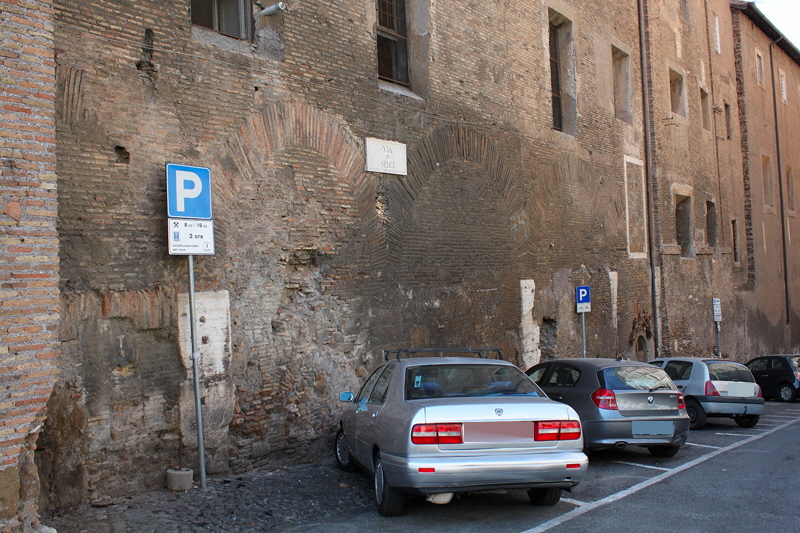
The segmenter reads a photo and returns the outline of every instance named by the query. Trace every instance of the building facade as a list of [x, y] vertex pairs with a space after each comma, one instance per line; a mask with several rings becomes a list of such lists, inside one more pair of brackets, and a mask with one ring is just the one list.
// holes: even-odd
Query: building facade
[[[43, 313], [60, 328], [47, 351], [56, 354], [46, 420], [36, 451], [41, 505], [60, 507], [163, 485], [166, 469], [197, 464], [197, 447], [188, 320], [188, 258], [168, 253], [166, 163], [210, 168], [216, 254], [194, 258], [207, 468], [213, 473], [303, 461], [327, 453], [336, 419], [338, 391], [356, 389], [389, 348], [405, 346], [494, 346], [524, 369], [542, 359], [582, 356], [582, 328], [575, 306], [575, 287], [591, 286], [591, 312], [585, 315], [587, 356], [638, 358], [716, 353], [741, 360], [763, 353], [796, 350], [800, 342], [791, 290], [799, 278], [790, 235], [795, 223], [791, 144], [800, 97], [800, 63], [790, 42], [775, 42], [774, 27], [751, 5], [726, 0], [600, 1], [544, 0], [459, 4], [457, 13], [431, 0], [365, 0], [289, 2], [285, 11], [245, 0], [145, 0], [135, 3], [56, 0], [37, 9], [53, 21], [47, 29], [56, 65], [50, 100], [58, 191], [49, 229], [58, 254], [49, 270], [60, 309]], [[365, 170], [376, 145], [406, 172]], [[38, 179], [54, 184], [52, 168], [40, 163]], [[716, 297], [723, 312], [718, 338], [712, 303]], [[773, 92], [784, 100], [770, 107]]]

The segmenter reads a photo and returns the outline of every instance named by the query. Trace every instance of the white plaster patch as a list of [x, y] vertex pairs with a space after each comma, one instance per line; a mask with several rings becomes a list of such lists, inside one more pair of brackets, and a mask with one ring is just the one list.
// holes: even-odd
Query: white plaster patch
[[[200, 376], [206, 378], [224, 374], [230, 360], [230, 308], [228, 291], [195, 293], [195, 310], [197, 350], [200, 355]], [[179, 318], [178, 322], [179, 338], [179, 346], [182, 363], [187, 372], [187, 377], [191, 377], [192, 369], [191, 346], [189, 314], [189, 301], [188, 294], [178, 294]]]

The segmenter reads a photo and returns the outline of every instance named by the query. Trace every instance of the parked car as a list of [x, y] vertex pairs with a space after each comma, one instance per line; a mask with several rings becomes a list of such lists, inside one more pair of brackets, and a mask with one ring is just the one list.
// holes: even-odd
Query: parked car
[[757, 424], [764, 407], [764, 401], [761, 391], [749, 369], [740, 363], [718, 358], [674, 357], [653, 360], [649, 363], [661, 367], [684, 394], [691, 429], [701, 429], [706, 423], [708, 417], [730, 417], [741, 427], [750, 428]]
[[[386, 353], [386, 362], [373, 372], [357, 394], [342, 392], [339, 397], [345, 404], [335, 443], [335, 455], [339, 467], [348, 472], [359, 467], [373, 475], [376, 503], [380, 515], [390, 516], [402, 513], [406, 494], [424, 495], [434, 503], [448, 503], [455, 493], [508, 489], [525, 489], [534, 505], [553, 505], [559, 501], [562, 489], [578, 485], [587, 470], [588, 460], [582, 450], [583, 442], [580, 418], [570, 407], [551, 400], [516, 366], [500, 359], [478, 358], [493, 353], [502, 357], [501, 350], [427, 348], [414, 350], [394, 350]], [[463, 352], [472, 356], [454, 357], [452, 352]]]
[[622, 449], [630, 445], [645, 447], [656, 457], [673, 457], [686, 442], [689, 428], [689, 420], [681, 393], [663, 371], [645, 363], [600, 358], [550, 360], [536, 365], [525, 372], [553, 399], [568, 404], [579, 414], [583, 425], [585, 451], [614, 447]]
[[754, 358], [745, 364], [753, 374], [757, 384], [761, 387], [763, 396], [767, 398], [779, 398], [786, 402], [795, 402], [800, 392], [800, 354], [777, 354]]

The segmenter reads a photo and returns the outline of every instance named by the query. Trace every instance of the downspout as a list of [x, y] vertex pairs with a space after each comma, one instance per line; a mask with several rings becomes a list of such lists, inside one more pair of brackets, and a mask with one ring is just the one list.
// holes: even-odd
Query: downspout
[[645, 180], [647, 192], [648, 248], [649, 254], [651, 293], [651, 302], [653, 313], [652, 333], [654, 342], [654, 358], [660, 358], [660, 333], [659, 329], [660, 321], [658, 282], [656, 275], [657, 264], [656, 247], [656, 239], [654, 235], [655, 206], [653, 190], [653, 157], [651, 149], [652, 134], [651, 125], [649, 73], [649, 52], [647, 44], [646, 29], [644, 10], [644, 0], [638, 0], [640, 59], [642, 85], [643, 107], [644, 137]]
[[786, 325], [790, 324], [791, 318], [791, 303], [789, 289], [788, 258], [786, 239], [786, 225], [785, 206], [783, 188], [783, 172], [780, 131], [779, 124], [778, 97], [775, 76], [774, 54], [773, 51], [774, 45], [783, 39], [783, 34], [769, 45], [771, 71], [775, 130], [778, 172], [779, 198], [780, 205], [782, 248], [785, 291], [786, 319]]

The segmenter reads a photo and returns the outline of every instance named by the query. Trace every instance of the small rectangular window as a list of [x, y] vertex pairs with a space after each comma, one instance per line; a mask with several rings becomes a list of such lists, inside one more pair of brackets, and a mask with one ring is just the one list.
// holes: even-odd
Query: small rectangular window
[[253, 11], [251, 0], [191, 0], [191, 20], [193, 25], [205, 27], [231, 37], [247, 40], [252, 39]]
[[764, 71], [763, 58], [761, 54], [757, 52], [756, 55], [756, 68], [757, 82], [759, 86], [764, 86]]
[[553, 128], [571, 135], [575, 135], [577, 127], [577, 114], [575, 94], [574, 69], [571, 65], [573, 48], [572, 22], [561, 14], [552, 10], [548, 10], [549, 22], [549, 38], [548, 49], [550, 72]]
[[702, 126], [704, 130], [711, 131], [711, 109], [710, 100], [708, 92], [701, 88], [700, 91], [700, 100], [701, 106]]
[[676, 195], [675, 204], [676, 241], [681, 247], [681, 255], [689, 258], [692, 254], [691, 246], [692, 242], [691, 236], [692, 232], [691, 213], [692, 205], [690, 196]]
[[788, 103], [788, 96], [787, 83], [786, 76], [784, 72], [780, 72], [780, 84], [781, 96], [783, 103]]
[[793, 178], [792, 168], [787, 166], [785, 174], [786, 192], [787, 209], [792, 212], [795, 211], [795, 196]]
[[731, 220], [731, 226], [732, 236], [731, 234], [732, 241], [733, 255], [733, 259], [735, 263], [739, 263], [740, 259], [738, 240], [738, 221], [734, 219], [735, 220]]
[[549, 40], [550, 62], [552, 115], [553, 117], [553, 128], [563, 132], [563, 114], [561, 84], [561, 60], [558, 43], [558, 28], [551, 24], [549, 27]]
[[771, 159], [767, 156], [762, 156], [762, 176], [764, 199], [764, 205], [771, 207], [775, 207], [774, 186], [771, 165]]
[[632, 121], [631, 89], [630, 86], [630, 66], [629, 55], [612, 45], [612, 66], [615, 116], [619, 119], [631, 123]]
[[410, 86], [410, 80], [408, 64], [408, 51], [405, 0], [377, 0], [377, 48], [378, 78], [405, 86]]
[[719, 16], [716, 14], [714, 14], [714, 26], [715, 46], [715, 50], [717, 54], [721, 54], [721, 44], [720, 25]]
[[727, 140], [731, 140], [733, 136], [733, 127], [731, 107], [729, 103], [725, 103], [724, 107], [726, 126], [726, 136]]
[[706, 205], [706, 241], [709, 246], [717, 246], [717, 216], [715, 203], [707, 200]]
[[670, 68], [669, 73], [671, 106], [672, 113], [682, 116], [685, 116], [685, 102], [683, 82], [683, 76]]

